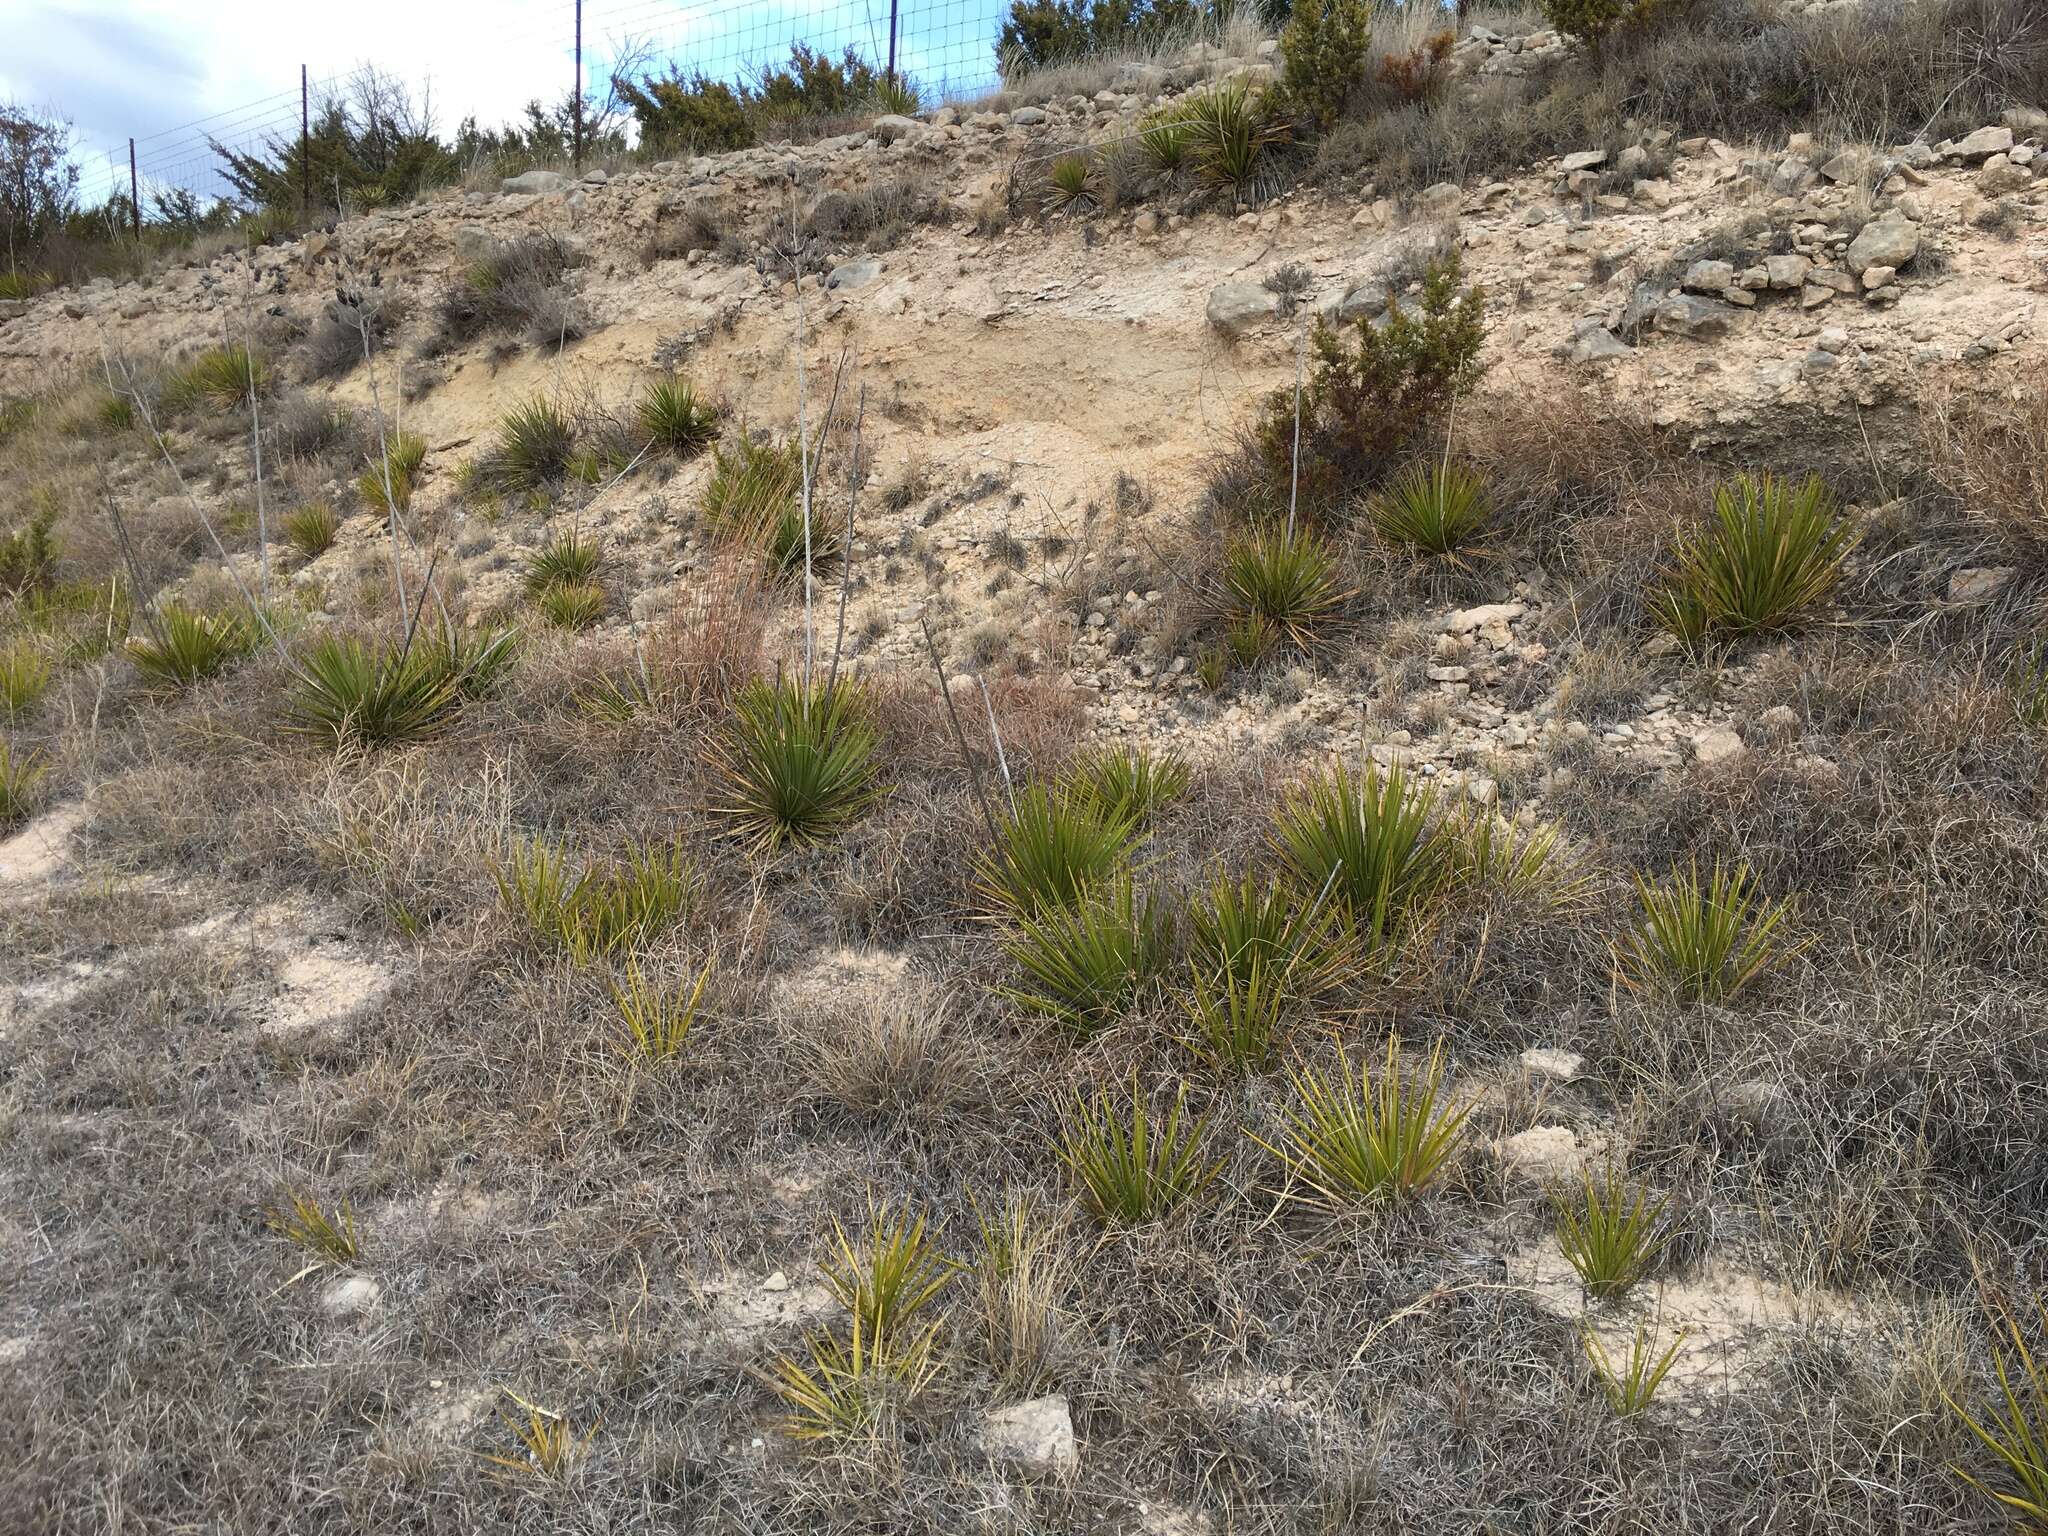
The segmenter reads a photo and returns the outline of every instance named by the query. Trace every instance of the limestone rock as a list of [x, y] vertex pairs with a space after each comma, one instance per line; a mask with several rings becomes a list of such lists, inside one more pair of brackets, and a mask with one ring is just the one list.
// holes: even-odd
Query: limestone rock
[[1702, 260], [1693, 263], [1684, 276], [1681, 287], [1690, 292], [1718, 295], [1735, 285], [1735, 270], [1730, 262], [1715, 260]]
[[2006, 154], [1997, 154], [1986, 160], [1979, 171], [1976, 180], [1976, 188], [1983, 196], [1995, 198], [2022, 192], [2033, 186], [2033, 176], [2030, 168], [2016, 163]]
[[1045, 1471], [1066, 1471], [1078, 1466], [1079, 1457], [1068, 1400], [1057, 1394], [986, 1412], [980, 1435], [982, 1450], [995, 1459]]
[[1886, 266], [1897, 269], [1908, 265], [1919, 252], [1920, 227], [1895, 209], [1865, 226], [1848, 248], [1844, 261], [1849, 272], [1860, 275], [1867, 267]]
[[2005, 110], [2001, 118], [2002, 125], [2017, 135], [2048, 135], [2048, 112], [2032, 106], [2015, 106]]
[[1011, 114], [1011, 122], [1018, 126], [1036, 126], [1048, 122], [1048, 113], [1042, 108], [1033, 106], [1018, 109]]
[[1560, 170], [1567, 174], [1575, 172], [1596, 169], [1606, 162], [1607, 156], [1605, 150], [1596, 150], [1570, 153], [1564, 156], [1560, 163]]
[[1958, 604], [1974, 604], [1989, 601], [2004, 591], [2019, 574], [2015, 567], [1976, 567], [1958, 570], [1951, 575], [1947, 591], [1948, 601]]
[[1711, 726], [1696, 732], [1691, 739], [1695, 760], [1705, 767], [1738, 760], [1744, 755], [1746, 748], [1740, 736], [1733, 730], [1724, 726]]
[[533, 170], [511, 177], [504, 178], [501, 183], [501, 193], [507, 195], [541, 196], [557, 192], [565, 186], [566, 180], [560, 173], [542, 170]]
[[1521, 1053], [1520, 1063], [1528, 1077], [1563, 1083], [1574, 1081], [1584, 1071], [1585, 1059], [1581, 1054], [1553, 1047], [1532, 1047]]
[[1658, 329], [1687, 337], [1701, 338], [1725, 335], [1738, 311], [1732, 306], [1718, 300], [1686, 295], [1666, 299], [1654, 312]]
[[875, 137], [886, 143], [893, 143], [918, 130], [921, 125], [913, 119], [897, 114], [885, 114], [874, 119], [871, 128]]
[[375, 1307], [381, 1296], [381, 1286], [373, 1279], [366, 1276], [351, 1276], [336, 1281], [326, 1289], [321, 1298], [321, 1307], [331, 1315], [344, 1316], [368, 1312]]
[[872, 283], [880, 274], [883, 268], [882, 260], [875, 257], [863, 257], [836, 267], [827, 276], [825, 286], [830, 291], [853, 291]]
[[1797, 254], [1767, 256], [1765, 263], [1769, 286], [1772, 291], [1796, 291], [1804, 286], [1813, 264], [1806, 256]]
[[1516, 1133], [1495, 1144], [1495, 1156], [1505, 1172], [1545, 1185], [1576, 1178], [1586, 1165], [1586, 1154], [1573, 1130], [1562, 1126], [1542, 1126]]
[[1279, 314], [1281, 298], [1260, 284], [1243, 281], [1229, 281], [1214, 287], [1207, 302], [1206, 314], [1209, 325], [1222, 334], [1234, 337]]
[[1945, 152], [1948, 158], [1969, 162], [1980, 162], [2008, 152], [2015, 146], [2014, 130], [2004, 126], [1987, 126], [1949, 144]]

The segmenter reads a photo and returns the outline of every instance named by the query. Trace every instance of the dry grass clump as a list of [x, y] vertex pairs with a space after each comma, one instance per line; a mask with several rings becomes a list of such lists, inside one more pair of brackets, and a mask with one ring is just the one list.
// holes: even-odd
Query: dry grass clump
[[296, 350], [302, 378], [311, 383], [344, 377], [371, 356], [390, 350], [397, 332], [411, 314], [410, 300], [394, 289], [375, 287], [337, 293], [326, 301]]
[[425, 355], [437, 356], [484, 338], [516, 338], [533, 347], [551, 350], [588, 335], [592, 325], [582, 304], [566, 287], [567, 273], [581, 261], [566, 243], [553, 236], [526, 236], [492, 248], [460, 273], [444, 292], [434, 309], [435, 328], [423, 348]]
[[0, 828], [10, 829], [29, 815], [37, 805], [39, 788], [48, 771], [48, 766], [39, 753], [19, 751], [11, 741], [0, 736]]

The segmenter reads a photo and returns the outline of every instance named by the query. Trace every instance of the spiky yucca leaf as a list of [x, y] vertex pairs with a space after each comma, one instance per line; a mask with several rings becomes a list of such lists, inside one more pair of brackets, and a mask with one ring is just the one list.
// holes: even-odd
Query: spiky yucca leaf
[[236, 614], [208, 615], [176, 605], [167, 605], [158, 611], [153, 632], [127, 641], [127, 654], [144, 676], [159, 684], [180, 688], [219, 674], [250, 650], [257, 639], [253, 627]]
[[1075, 1095], [1065, 1119], [1056, 1152], [1080, 1185], [1087, 1205], [1106, 1224], [1137, 1225], [1162, 1217], [1196, 1197], [1216, 1175], [1221, 1165], [1204, 1154], [1209, 1117], [1187, 1118], [1185, 1089], [1177, 1090], [1173, 1106], [1163, 1122], [1154, 1115], [1133, 1076], [1128, 1095], [1104, 1089], [1091, 1100]]
[[833, 1221], [834, 1256], [821, 1267], [827, 1287], [868, 1339], [885, 1343], [903, 1336], [914, 1318], [937, 1299], [954, 1278], [960, 1266], [937, 1249], [927, 1235], [927, 1218], [922, 1211], [913, 1216], [907, 1206], [895, 1212], [870, 1206], [865, 1236], [855, 1243], [835, 1217]]
[[[1973, 1415], [1945, 1393], [1944, 1400], [1983, 1447], [2001, 1463], [2008, 1489], [1998, 1489], [1959, 1467], [1952, 1467], [1956, 1474], [2020, 1519], [2023, 1530], [2048, 1530], [2048, 1362], [2038, 1361], [2027, 1345], [2017, 1318], [2008, 1312], [2005, 1321], [2014, 1347], [2010, 1358], [2002, 1347], [1993, 1351], [2000, 1398], [1987, 1414]], [[2043, 1331], [2048, 1333], [2048, 1305], [2037, 1295], [2034, 1301]]]
[[1477, 471], [1459, 463], [1423, 462], [1413, 465], [1369, 502], [1369, 517], [1377, 534], [1387, 542], [1458, 565], [1483, 547], [1493, 518], [1484, 477]]
[[567, 853], [559, 845], [542, 840], [515, 841], [504, 864], [495, 871], [501, 898], [536, 938], [562, 948], [579, 967], [610, 955], [629, 952], [675, 925], [694, 905], [702, 887], [695, 863], [681, 842], [631, 845], [622, 858], [571, 873]]
[[[712, 475], [706, 489], [703, 507], [707, 524], [725, 540], [758, 553], [772, 570], [782, 575], [801, 571], [806, 553], [799, 444], [760, 444], [744, 437], [730, 447], [714, 448]], [[837, 556], [840, 533], [837, 524], [814, 507], [809, 534], [809, 554], [814, 567]]]
[[344, 1200], [330, 1215], [309, 1192], [291, 1189], [282, 1204], [271, 1212], [267, 1223], [271, 1230], [328, 1263], [350, 1264], [360, 1256], [361, 1247], [352, 1206]]
[[900, 1343], [878, 1341], [867, 1335], [856, 1317], [847, 1342], [828, 1332], [807, 1337], [808, 1364], [788, 1354], [778, 1355], [762, 1378], [790, 1409], [782, 1428], [792, 1439], [846, 1442], [874, 1436], [896, 1408], [915, 1402], [937, 1373], [936, 1324]]
[[595, 582], [604, 568], [606, 556], [602, 540], [575, 528], [557, 534], [526, 557], [521, 580], [528, 596], [538, 598], [551, 588]]
[[690, 459], [712, 445], [717, 438], [718, 414], [716, 407], [701, 398], [690, 381], [671, 372], [650, 384], [637, 409], [638, 426], [649, 443], [660, 451], [681, 459]]
[[1092, 805], [1103, 823], [1121, 822], [1136, 826], [1148, 825], [1158, 810], [1184, 796], [1192, 780], [1192, 771], [1184, 760], [1173, 752], [1157, 754], [1142, 746], [1130, 749], [1100, 748], [1084, 751], [1068, 766], [1062, 780], [1069, 796]]
[[755, 847], [772, 853], [788, 843], [813, 844], [834, 839], [866, 814], [887, 793], [877, 752], [879, 740], [865, 691], [856, 684], [807, 685], [793, 676], [749, 681], [736, 698], [719, 759], [729, 796], [719, 809], [730, 817]]
[[1080, 211], [1096, 207], [1099, 201], [1093, 188], [1093, 164], [1087, 151], [1076, 151], [1057, 156], [1047, 170], [1047, 204], [1051, 209]]
[[1418, 917], [1440, 889], [1447, 871], [1447, 853], [1430, 826], [1437, 795], [1433, 786], [1412, 787], [1399, 763], [1384, 771], [1369, 763], [1362, 778], [1355, 781], [1341, 761], [1329, 775], [1287, 795], [1279, 810], [1273, 843], [1303, 893], [1329, 891], [1365, 943], [1375, 945], [1396, 940]]
[[976, 859], [977, 888], [996, 910], [1020, 917], [1033, 917], [1062, 906], [1071, 906], [1125, 865], [1138, 834], [1132, 822], [1109, 813], [1099, 799], [1081, 793], [1050, 791], [1034, 784], [1015, 797], [1008, 815], [998, 821], [996, 846]]
[[516, 632], [496, 629], [467, 639], [448, 632], [438, 638], [417, 635], [406, 645], [371, 645], [354, 636], [322, 635], [299, 657], [287, 706], [287, 730], [327, 739], [335, 746], [377, 747], [418, 739], [438, 728], [464, 700], [487, 693], [509, 664], [516, 645]]
[[1834, 499], [1817, 476], [1796, 487], [1767, 475], [1743, 478], [1717, 489], [1713, 519], [1703, 528], [1679, 539], [1672, 567], [1651, 599], [1651, 614], [1689, 649], [1719, 635], [1731, 638], [1788, 628], [1832, 591], [1859, 536], [1853, 526], [1837, 516]]
[[1665, 883], [1653, 885], [1636, 876], [1640, 911], [1633, 930], [1613, 946], [1620, 979], [1637, 990], [1656, 991], [1691, 1002], [1726, 1002], [1755, 980], [1804, 950], [1810, 938], [1786, 951], [1777, 944], [1777, 931], [1792, 908], [1789, 900], [1766, 903], [1745, 862], [1727, 870], [1719, 860], [1703, 880], [1696, 858], [1684, 872], [1675, 871]]
[[1404, 1078], [1398, 1037], [1389, 1036], [1382, 1070], [1375, 1081], [1368, 1062], [1361, 1061], [1355, 1082], [1346, 1069], [1328, 1073], [1314, 1067], [1288, 1072], [1298, 1107], [1284, 1112], [1286, 1126], [1281, 1147], [1253, 1137], [1332, 1206], [1410, 1197], [1428, 1185], [1459, 1154], [1470, 1106], [1452, 1108], [1444, 1086], [1443, 1045], [1434, 1045], [1420, 1080], [1412, 1084]]
[[1298, 1004], [1298, 996], [1263, 956], [1254, 954], [1246, 964], [1211, 973], [1198, 964], [1191, 965], [1189, 990], [1181, 1000], [1190, 1028], [1189, 1043], [1194, 1052], [1220, 1072], [1265, 1072], [1276, 1064]]
[[565, 1482], [601, 1426], [601, 1420], [594, 1422], [579, 1436], [565, 1417], [502, 1389], [521, 1410], [519, 1417], [501, 1413], [501, 1419], [512, 1434], [518, 1449], [516, 1455], [485, 1454], [484, 1460], [509, 1470], [534, 1475], [550, 1482]]
[[717, 960], [714, 954], [698, 972], [693, 983], [666, 989], [646, 980], [636, 960], [630, 960], [625, 978], [612, 982], [611, 992], [626, 1035], [626, 1051], [629, 1056], [660, 1067], [675, 1059], [687, 1045]]
[[409, 510], [426, 455], [428, 446], [424, 438], [414, 433], [399, 432], [387, 440], [382, 461], [374, 463], [358, 478], [358, 489], [365, 502], [376, 511], [404, 513]]
[[1666, 1235], [1661, 1223], [1669, 1197], [1653, 1203], [1643, 1187], [1629, 1188], [1611, 1167], [1598, 1185], [1589, 1170], [1582, 1170], [1582, 1185], [1571, 1193], [1557, 1192], [1552, 1195], [1558, 1245], [1580, 1277], [1586, 1294], [1595, 1301], [1608, 1301], [1625, 1295], [1647, 1272], [1662, 1251]]
[[48, 771], [46, 763], [38, 753], [17, 754], [13, 747], [4, 737], [0, 737], [0, 829], [4, 829], [25, 818], [35, 805], [40, 784]]
[[1575, 910], [1586, 905], [1593, 892], [1592, 878], [1577, 867], [1562, 843], [1562, 828], [1556, 823], [1522, 825], [1487, 807], [1468, 806], [1442, 824], [1449, 879], [1456, 887], [1483, 892], [1553, 913]]
[[1170, 904], [1149, 892], [1140, 898], [1127, 868], [1072, 902], [1052, 905], [1018, 919], [1018, 933], [1005, 944], [1005, 953], [1024, 974], [1021, 984], [1001, 990], [1011, 1000], [1084, 1036], [1115, 1022], [1154, 989], [1170, 956], [1174, 925]]
[[26, 715], [47, 690], [52, 674], [50, 662], [41, 649], [25, 640], [16, 639], [0, 647], [0, 717], [11, 721]]
[[265, 364], [241, 345], [209, 349], [166, 378], [161, 393], [162, 404], [169, 410], [182, 411], [203, 403], [217, 410], [228, 410], [247, 403], [253, 394], [261, 396], [268, 387], [269, 377]]
[[561, 481], [567, 476], [576, 448], [576, 431], [564, 411], [543, 397], [535, 397], [502, 416], [496, 442], [470, 467], [471, 482], [481, 489], [500, 493], [539, 489]]
[[1267, 118], [1262, 98], [1253, 94], [1247, 81], [1230, 80], [1184, 99], [1175, 110], [1186, 131], [1190, 161], [1199, 180], [1213, 186], [1226, 187], [1242, 198], [1256, 192], [1264, 176], [1264, 151], [1288, 137], [1286, 125]]
[[331, 548], [338, 534], [341, 521], [332, 506], [324, 502], [314, 502], [297, 508], [284, 517], [282, 527], [286, 541], [306, 560], [314, 559]]
[[1628, 1352], [1618, 1366], [1590, 1327], [1581, 1327], [1582, 1348], [1614, 1412], [1621, 1417], [1635, 1417], [1648, 1407], [1677, 1359], [1689, 1332], [1681, 1330], [1661, 1353], [1654, 1350], [1652, 1332], [1646, 1325], [1636, 1325]]
[[[1335, 556], [1325, 539], [1304, 525], [1290, 532], [1283, 523], [1256, 527], [1232, 539], [1226, 550], [1222, 578], [1228, 614], [1234, 624], [1254, 622], [1278, 632], [1299, 649], [1312, 646], [1319, 625], [1330, 617], [1348, 595], [1338, 588]], [[1243, 650], [1234, 638], [1232, 648]]]

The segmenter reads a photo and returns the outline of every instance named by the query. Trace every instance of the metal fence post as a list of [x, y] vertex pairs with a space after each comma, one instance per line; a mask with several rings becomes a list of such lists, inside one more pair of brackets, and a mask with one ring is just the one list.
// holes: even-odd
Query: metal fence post
[[131, 181], [131, 231], [135, 238], [140, 239], [139, 182], [137, 167], [135, 142], [132, 136], [128, 141]]
[[573, 138], [572, 167], [580, 172], [583, 137], [582, 0], [575, 0], [575, 19], [574, 64], [575, 74], [572, 96]]
[[893, 86], [896, 82], [896, 68], [898, 33], [898, 18], [899, 0], [890, 0], [887, 71], [885, 76]]
[[302, 131], [301, 136], [301, 198], [300, 219], [302, 226], [309, 219], [311, 179], [309, 122], [309, 95], [307, 66], [302, 62], [301, 80]]

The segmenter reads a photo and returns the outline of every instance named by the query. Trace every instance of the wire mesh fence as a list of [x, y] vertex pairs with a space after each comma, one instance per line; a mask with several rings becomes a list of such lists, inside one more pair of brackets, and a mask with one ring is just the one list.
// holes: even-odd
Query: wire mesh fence
[[[836, 58], [852, 51], [879, 73], [892, 65], [928, 104], [991, 91], [998, 82], [995, 43], [1008, 0], [709, 0], [689, 5], [667, 0], [586, 0], [561, 5], [559, 24], [481, 42], [506, 62], [544, 60], [534, 75], [561, 82], [534, 93], [548, 104], [563, 100], [576, 78], [579, 37], [583, 83], [601, 95], [610, 73], [621, 59], [734, 84], [757, 80], [763, 70], [788, 60], [793, 43]], [[362, 64], [352, 60], [347, 67], [312, 65], [302, 101], [298, 65], [286, 65], [278, 94], [163, 128], [146, 125], [133, 137], [133, 178], [145, 210], [158, 195], [182, 190], [206, 201], [226, 192], [216, 147], [253, 154], [298, 135], [306, 106], [316, 115], [322, 102], [343, 94]], [[95, 208], [130, 193], [131, 177], [129, 143], [81, 143], [75, 151], [81, 203]], [[452, 124], [472, 115], [489, 124], [490, 110], [434, 92], [431, 75], [390, 71], [391, 78], [433, 105], [436, 128], [445, 136]]]

